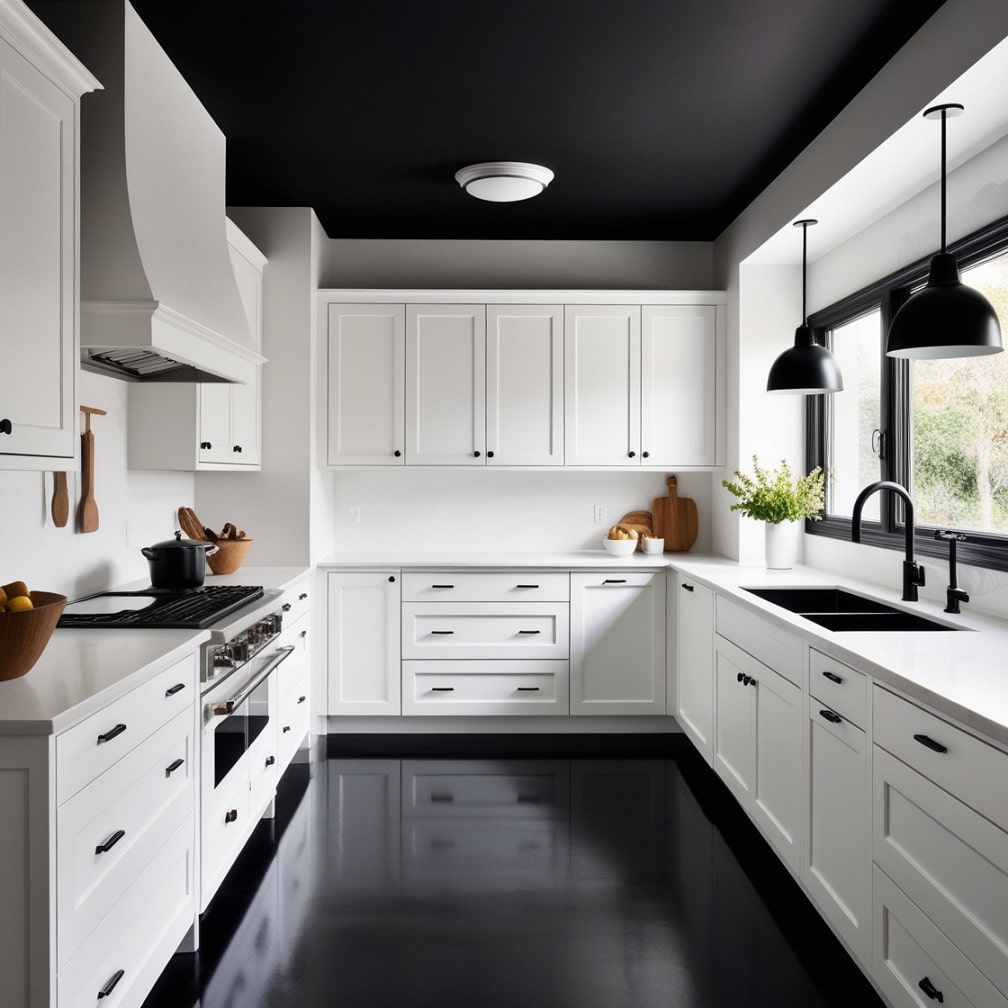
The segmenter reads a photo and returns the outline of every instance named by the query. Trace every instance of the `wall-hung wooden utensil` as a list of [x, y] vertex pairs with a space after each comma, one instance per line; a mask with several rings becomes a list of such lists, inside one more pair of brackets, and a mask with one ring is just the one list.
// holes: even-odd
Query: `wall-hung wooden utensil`
[[69, 514], [69, 499], [66, 472], [59, 471], [53, 473], [54, 482], [51, 506], [51, 514], [54, 525], [60, 528], [67, 526]]
[[85, 414], [85, 430], [81, 435], [81, 499], [79, 503], [77, 515], [78, 532], [85, 533], [97, 531], [99, 527], [99, 518], [97, 505], [94, 495], [94, 435], [91, 431], [90, 421], [92, 414], [106, 415], [107, 411], [99, 408], [81, 405], [79, 410]]

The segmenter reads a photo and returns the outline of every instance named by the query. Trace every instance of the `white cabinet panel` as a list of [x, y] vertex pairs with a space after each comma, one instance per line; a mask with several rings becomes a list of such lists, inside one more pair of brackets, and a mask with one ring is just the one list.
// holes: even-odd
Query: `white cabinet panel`
[[329, 573], [327, 581], [327, 616], [328, 700], [326, 712], [331, 715], [354, 714], [400, 714], [400, 606], [399, 571]]
[[402, 673], [403, 715], [532, 715], [541, 714], [564, 715], [568, 714], [568, 662], [560, 660], [501, 660], [487, 661], [457, 659], [448, 661], [404, 661]]
[[405, 461], [405, 305], [329, 304], [326, 334], [327, 412], [327, 465], [403, 465]]
[[676, 576], [670, 582], [677, 601], [677, 681], [675, 718], [709, 765], [713, 758], [714, 647], [713, 642], [714, 612], [714, 593], [710, 588], [691, 579]]
[[571, 714], [665, 714], [665, 574], [613, 571], [602, 574], [571, 573]]
[[485, 377], [486, 333], [486, 311], [483, 305], [457, 305], [407, 305], [406, 402], [407, 458], [410, 464], [433, 465], [484, 465], [486, 401]]

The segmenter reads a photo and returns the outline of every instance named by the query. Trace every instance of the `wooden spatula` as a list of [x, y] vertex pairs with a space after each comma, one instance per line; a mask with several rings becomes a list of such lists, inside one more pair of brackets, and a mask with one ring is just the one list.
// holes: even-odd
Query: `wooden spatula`
[[51, 514], [54, 525], [60, 528], [67, 526], [69, 514], [69, 499], [66, 472], [53, 472], [54, 482], [53, 493], [51, 505]]
[[99, 517], [97, 504], [94, 495], [94, 436], [90, 427], [91, 414], [106, 415], [107, 411], [98, 408], [81, 405], [80, 409], [85, 415], [85, 431], [81, 435], [81, 451], [82, 495], [79, 503], [77, 516], [78, 532], [85, 533], [97, 531], [99, 527]]

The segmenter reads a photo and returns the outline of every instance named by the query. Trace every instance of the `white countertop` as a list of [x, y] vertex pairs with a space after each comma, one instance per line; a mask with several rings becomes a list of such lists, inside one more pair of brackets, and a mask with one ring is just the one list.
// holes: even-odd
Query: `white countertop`
[[417, 552], [411, 553], [367, 552], [335, 554], [317, 563], [319, 569], [413, 569], [434, 570], [439, 569], [486, 568], [596, 570], [620, 569], [660, 570], [674, 565], [673, 557], [684, 554], [647, 554], [636, 552], [626, 556], [613, 556], [603, 549], [586, 549], [553, 553], [541, 551], [525, 553], [490, 551], [448, 553], [442, 552]]
[[[197, 649], [210, 635], [209, 630], [163, 629], [70, 629], [57, 627], [38, 663], [22, 678], [0, 682], [0, 734], [50, 734], [65, 730]], [[206, 577], [205, 584], [243, 584], [283, 590], [309, 572], [303, 567], [246, 567], [231, 575]], [[147, 587], [147, 581], [118, 587], [114, 590], [131, 590]]]

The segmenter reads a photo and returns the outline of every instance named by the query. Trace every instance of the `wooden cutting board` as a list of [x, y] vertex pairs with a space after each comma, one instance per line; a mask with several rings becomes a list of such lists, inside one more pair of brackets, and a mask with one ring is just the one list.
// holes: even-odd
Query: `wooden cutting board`
[[652, 523], [652, 515], [649, 511], [638, 510], [630, 512], [623, 516], [617, 524], [636, 530], [638, 534], [636, 552], [643, 552], [643, 536], [653, 536]]
[[664, 552], [679, 552], [688, 551], [696, 541], [698, 530], [698, 520], [696, 504], [692, 499], [678, 497], [677, 476], [667, 476], [668, 496], [654, 499], [652, 510], [653, 534], [665, 541]]

